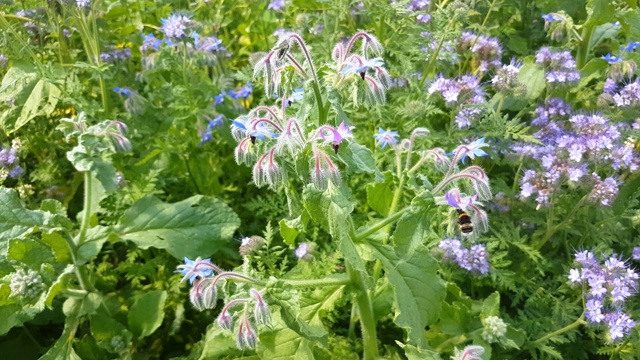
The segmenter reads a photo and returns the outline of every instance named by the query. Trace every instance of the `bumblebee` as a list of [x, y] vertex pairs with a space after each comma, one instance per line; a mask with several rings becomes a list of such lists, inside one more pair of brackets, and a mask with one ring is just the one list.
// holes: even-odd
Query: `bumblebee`
[[455, 208], [458, 214], [457, 224], [458, 222], [460, 232], [464, 235], [469, 235], [473, 232], [474, 228], [471, 218], [469, 214], [463, 210], [459, 208]]

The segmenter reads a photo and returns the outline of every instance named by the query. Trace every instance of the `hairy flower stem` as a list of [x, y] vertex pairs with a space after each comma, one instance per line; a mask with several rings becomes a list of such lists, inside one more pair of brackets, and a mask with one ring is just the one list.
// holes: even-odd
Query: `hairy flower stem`
[[92, 186], [91, 171], [85, 171], [84, 174], [84, 204], [83, 215], [79, 234], [76, 243], [77, 246], [80, 246], [85, 240], [87, 231], [90, 226], [92, 201]]
[[[355, 296], [358, 309], [358, 313], [360, 318], [364, 354], [363, 355], [363, 359], [368, 360], [373, 360], [378, 358], [378, 350], [375, 319], [373, 311], [373, 307], [371, 298], [363, 277], [360, 273], [356, 270], [346, 261], [347, 274], [348, 273], [351, 281], [357, 288]], [[342, 241], [352, 241], [348, 238]]]
[[574, 329], [581, 325], [586, 323], [584, 319], [584, 311], [579, 318], [574, 322], [560, 329], [546, 335], [541, 338], [530, 343], [529, 346], [533, 346], [541, 344], [554, 337]]
[[354, 242], [361, 242], [369, 236], [375, 233], [381, 229], [398, 220], [409, 210], [409, 206], [389, 216], [377, 223], [367, 228], [360, 232], [355, 235]]

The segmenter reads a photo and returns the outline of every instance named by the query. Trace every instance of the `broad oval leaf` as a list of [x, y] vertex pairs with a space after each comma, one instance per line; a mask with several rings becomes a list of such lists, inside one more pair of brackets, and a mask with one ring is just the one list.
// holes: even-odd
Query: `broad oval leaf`
[[116, 234], [122, 239], [129, 240], [142, 248], [154, 247], [167, 250], [170, 254], [179, 259], [201, 257], [207, 257], [219, 251], [224, 250], [228, 241], [240, 224], [238, 216], [224, 203], [215, 199], [198, 195], [173, 204], [165, 203], [154, 197], [146, 197], [136, 202], [131, 208], [126, 211], [115, 228]]

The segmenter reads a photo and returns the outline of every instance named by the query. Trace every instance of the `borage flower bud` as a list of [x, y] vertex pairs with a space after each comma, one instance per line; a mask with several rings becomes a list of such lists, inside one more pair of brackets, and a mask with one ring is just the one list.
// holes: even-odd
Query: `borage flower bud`
[[252, 163], [256, 159], [256, 155], [254, 151], [253, 152], [254, 146], [250, 138], [248, 137], [241, 140], [235, 149], [234, 152], [235, 159], [237, 164], [244, 164], [248, 165]]
[[261, 187], [266, 185], [275, 190], [283, 181], [285, 177], [285, 172], [274, 159], [276, 149], [274, 146], [258, 159], [253, 169], [253, 179], [256, 186]]
[[311, 179], [316, 189], [323, 191], [327, 189], [330, 181], [334, 186], [339, 186], [341, 182], [341, 176], [338, 167], [334, 164], [329, 156], [323, 151], [315, 148], [313, 149], [314, 157], [314, 163], [311, 169]]
[[305, 145], [305, 138], [301, 130], [300, 126], [296, 118], [290, 118], [284, 130], [278, 138], [278, 141], [276, 146], [278, 154], [281, 154], [285, 152], [285, 150], [294, 158]]
[[227, 311], [222, 311], [218, 317], [217, 319], [217, 323], [220, 328], [224, 330], [231, 330], [233, 327], [233, 319], [229, 314]]
[[195, 282], [190, 291], [190, 300], [194, 307], [200, 311], [203, 311], [207, 309], [214, 309], [216, 305], [217, 301], [217, 287], [211, 280], [207, 279], [200, 279]]
[[254, 319], [258, 325], [264, 325], [269, 326], [271, 323], [271, 317], [268, 305], [263, 299], [259, 292], [255, 289], [251, 289], [250, 292], [251, 296], [255, 298], [256, 302], [254, 309]]
[[256, 332], [249, 322], [248, 317], [244, 316], [240, 323], [236, 337], [236, 344], [237, 348], [241, 350], [249, 349], [255, 349], [257, 342], [257, 336]]

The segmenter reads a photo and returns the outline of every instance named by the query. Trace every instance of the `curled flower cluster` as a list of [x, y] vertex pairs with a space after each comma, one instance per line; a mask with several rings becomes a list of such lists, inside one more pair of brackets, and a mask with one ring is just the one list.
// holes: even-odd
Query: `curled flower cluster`
[[44, 291], [45, 286], [40, 275], [35, 271], [30, 269], [26, 271], [22, 269], [20, 269], [10, 275], [10, 287], [12, 295], [20, 296], [26, 298], [34, 298], [40, 295]]
[[615, 83], [610, 82], [605, 84], [605, 93], [612, 94], [614, 103], [618, 107], [640, 106], [640, 79], [636, 79], [635, 81], [631, 82], [624, 86], [618, 88]]
[[577, 82], [580, 78], [580, 73], [576, 67], [576, 63], [569, 51], [551, 51], [547, 46], [539, 50], [536, 54], [536, 63], [542, 65], [545, 70], [545, 75], [546, 81], [550, 84], [568, 84]]
[[518, 75], [522, 66], [522, 63], [512, 59], [510, 64], [504, 65], [501, 68], [497, 69], [495, 74], [491, 81], [494, 89], [500, 92], [522, 96], [526, 93], [526, 86], [518, 81]]
[[519, 145], [515, 147], [516, 152], [539, 161], [542, 169], [527, 169], [521, 181], [521, 197], [526, 199], [536, 194], [539, 206], [546, 205], [550, 197], [560, 186], [563, 179], [592, 188], [590, 199], [604, 206], [610, 205], [617, 193], [618, 181], [612, 176], [602, 179], [590, 169], [609, 169], [615, 171], [625, 169], [636, 171], [640, 165], [640, 160], [632, 145], [624, 143], [620, 129], [620, 125], [612, 124], [610, 120], [599, 114], [578, 114], [571, 116], [572, 112], [569, 106], [560, 99], [551, 99], [537, 109], [532, 124], [541, 127], [534, 135], [543, 145]]
[[608, 258], [603, 265], [599, 263], [592, 251], [581, 251], [576, 253], [575, 258], [576, 268], [570, 270], [569, 279], [572, 284], [585, 286], [586, 309], [585, 316], [589, 323], [596, 325], [605, 325], [608, 332], [609, 341], [619, 340], [629, 334], [636, 324], [625, 312], [625, 301], [637, 292], [639, 275], [624, 262], [614, 256]]
[[497, 38], [488, 37], [483, 35], [477, 35], [469, 31], [465, 31], [461, 34], [458, 46], [458, 52], [463, 53], [467, 51], [471, 51], [475, 65], [479, 71], [484, 73], [494, 68], [501, 66], [502, 48]]
[[24, 174], [24, 170], [18, 163], [18, 154], [21, 147], [21, 141], [17, 138], [12, 141], [12, 146], [9, 148], [2, 148], [0, 151], [0, 182], [5, 180], [7, 178], [18, 178]]
[[[256, 348], [258, 338], [256, 325], [271, 326], [271, 313], [261, 291], [251, 288], [247, 297], [243, 298], [236, 297], [228, 301], [224, 306], [217, 319], [218, 326], [224, 330], [234, 331], [234, 324], [236, 328], [236, 345], [240, 350]], [[183, 281], [188, 280], [192, 286], [189, 297], [192, 304], [195, 308], [201, 311], [215, 308], [218, 300], [218, 285], [226, 281], [254, 282], [251, 278], [235, 272], [227, 272], [212, 264], [210, 260], [198, 258], [192, 260], [185, 257], [184, 264], [178, 266], [177, 272], [183, 275]], [[240, 307], [243, 309], [236, 311], [232, 310]]]
[[428, 89], [429, 95], [438, 94], [443, 97], [446, 105], [450, 108], [459, 110], [455, 118], [455, 121], [459, 128], [469, 127], [472, 121], [478, 119], [483, 112], [479, 105], [485, 102], [485, 92], [481, 86], [478, 78], [474, 76], [465, 75], [458, 79], [451, 79], [445, 78], [442, 74], [434, 79]]
[[457, 263], [460, 267], [470, 272], [480, 274], [487, 274], [489, 271], [488, 254], [485, 247], [480, 244], [473, 245], [469, 248], [465, 247], [459, 239], [444, 239], [438, 246], [444, 253], [443, 258], [445, 261]]
[[118, 48], [112, 47], [104, 52], [100, 54], [100, 61], [103, 63], [111, 63], [111, 64], [119, 62], [124, 61], [132, 57], [131, 49], [126, 47], [124, 48]]

